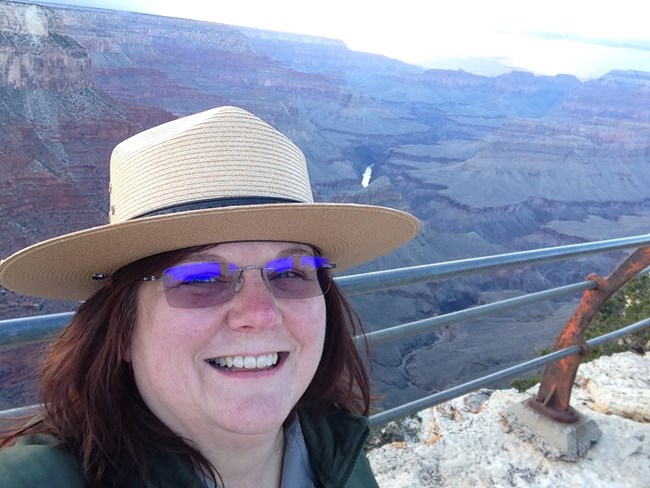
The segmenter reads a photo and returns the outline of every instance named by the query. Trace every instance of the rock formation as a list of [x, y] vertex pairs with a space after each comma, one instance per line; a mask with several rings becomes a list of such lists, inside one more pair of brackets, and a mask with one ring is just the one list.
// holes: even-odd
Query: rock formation
[[437, 487], [442, 488], [543, 487], [644, 488], [650, 479], [650, 355], [641, 356], [630, 352], [602, 358], [580, 366], [572, 397], [572, 405], [581, 413], [594, 421], [601, 431], [601, 439], [579, 459], [572, 462], [562, 458], [545, 444], [543, 433], [526, 431], [509, 412], [512, 406], [526, 400], [534, 394], [535, 388], [525, 393], [519, 393], [514, 390], [482, 390], [434, 407], [396, 425], [386, 426], [383, 431], [402, 432], [402, 439], [372, 450], [369, 457], [381, 488]]
[[35, 5], [27, 6], [10, 2], [1, 2], [0, 10], [0, 86], [22, 89], [33, 89], [44, 88], [50, 90], [63, 91], [89, 88], [92, 83], [90, 72], [90, 60], [85, 49], [69, 37], [60, 35], [62, 26], [45, 10]]

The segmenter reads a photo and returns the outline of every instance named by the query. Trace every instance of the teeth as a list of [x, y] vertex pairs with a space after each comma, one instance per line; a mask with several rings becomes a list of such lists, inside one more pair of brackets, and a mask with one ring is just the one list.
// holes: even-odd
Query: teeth
[[232, 356], [220, 357], [210, 361], [213, 365], [217, 365], [222, 368], [262, 369], [276, 365], [278, 360], [278, 353], [272, 353], [258, 356], [240, 356], [242, 355]]
[[264, 355], [256, 358], [254, 367], [259, 368], [266, 368], [267, 366], [267, 357], [268, 356]]

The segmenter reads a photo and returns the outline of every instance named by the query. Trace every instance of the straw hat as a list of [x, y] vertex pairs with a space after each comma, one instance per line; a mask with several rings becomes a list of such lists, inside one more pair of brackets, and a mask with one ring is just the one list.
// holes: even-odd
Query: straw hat
[[316, 246], [341, 269], [354, 266], [385, 254], [411, 239], [418, 231], [418, 220], [407, 213], [383, 207], [351, 204], [314, 203], [304, 155], [288, 138], [252, 114], [235, 107], [220, 107], [169, 122], [136, 135], [119, 144], [112, 153], [110, 165], [110, 199], [109, 224], [68, 234], [27, 247], [0, 262], [0, 285], [19, 293], [57, 299], [84, 300], [103, 285], [97, 277], [107, 276], [121, 267], [144, 257], [171, 250], [220, 242], [260, 240], [301, 242]]

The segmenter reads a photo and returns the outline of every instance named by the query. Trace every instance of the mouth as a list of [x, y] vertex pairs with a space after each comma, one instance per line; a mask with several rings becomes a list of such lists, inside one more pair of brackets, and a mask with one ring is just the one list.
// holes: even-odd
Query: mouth
[[219, 370], [231, 372], [239, 372], [244, 371], [249, 372], [270, 370], [277, 367], [287, 353], [277, 352], [259, 355], [255, 356], [251, 355], [246, 355], [226, 356], [207, 359], [206, 362], [211, 366]]

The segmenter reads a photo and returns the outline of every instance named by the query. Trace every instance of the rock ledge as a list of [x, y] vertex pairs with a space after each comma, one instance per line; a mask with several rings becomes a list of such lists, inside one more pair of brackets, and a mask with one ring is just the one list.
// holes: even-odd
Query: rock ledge
[[369, 452], [369, 458], [381, 488], [442, 487], [569, 487], [580, 486], [616, 488], [646, 487], [650, 476], [650, 354], [640, 355], [629, 352], [606, 357], [580, 366], [572, 396], [572, 405], [583, 415], [596, 423], [601, 432], [601, 438], [575, 462], [559, 459], [523, 431], [509, 412], [511, 408], [534, 395], [536, 387], [523, 394], [513, 390], [481, 390], [419, 413], [421, 425], [411, 441], [386, 445]]

